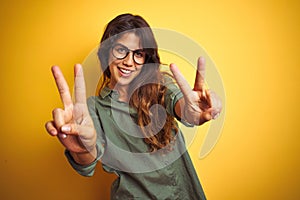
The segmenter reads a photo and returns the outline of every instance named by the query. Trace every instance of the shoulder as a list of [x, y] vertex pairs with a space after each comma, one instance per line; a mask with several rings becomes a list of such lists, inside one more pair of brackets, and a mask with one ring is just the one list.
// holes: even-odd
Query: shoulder
[[167, 88], [166, 95], [175, 94], [179, 93], [180, 91], [180, 90], [175, 80], [172, 75], [173, 74], [168, 73], [164, 73], [163, 71], [162, 76], [161, 84]]
[[162, 76], [161, 80], [162, 79], [161, 81], [164, 83], [168, 84], [175, 83], [173, 76], [173, 75], [168, 72], [161, 72], [161, 78]]
[[87, 105], [90, 111], [91, 110], [95, 111], [101, 109], [105, 104], [105, 99], [101, 98], [103, 97], [97, 96], [90, 96], [92, 97], [88, 97], [87, 100]]
[[91, 96], [87, 98], [87, 103], [88, 107], [95, 105], [98, 100], [99, 102], [99, 97], [97, 96]]

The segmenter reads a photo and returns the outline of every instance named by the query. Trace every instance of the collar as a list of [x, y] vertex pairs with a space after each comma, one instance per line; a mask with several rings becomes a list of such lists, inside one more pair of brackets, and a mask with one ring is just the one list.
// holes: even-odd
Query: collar
[[103, 99], [108, 96], [110, 96], [115, 99], [118, 99], [119, 98], [119, 94], [118, 91], [110, 89], [108, 86], [106, 86], [101, 90], [100, 95]]

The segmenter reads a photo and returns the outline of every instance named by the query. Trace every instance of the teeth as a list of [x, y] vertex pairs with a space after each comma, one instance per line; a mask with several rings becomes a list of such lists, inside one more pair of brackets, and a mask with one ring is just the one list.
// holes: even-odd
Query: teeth
[[131, 71], [129, 70], [124, 69], [120, 68], [119, 68], [121, 72], [126, 73], [124, 74], [128, 74], [131, 73]]

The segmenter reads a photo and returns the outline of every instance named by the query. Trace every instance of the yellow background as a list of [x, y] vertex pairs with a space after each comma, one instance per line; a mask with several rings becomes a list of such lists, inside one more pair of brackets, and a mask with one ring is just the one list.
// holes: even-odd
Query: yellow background
[[68, 81], [72, 86], [73, 64], [82, 61], [99, 42], [105, 24], [120, 13], [129, 12], [142, 15], [152, 26], [176, 30], [192, 38], [204, 47], [215, 63], [222, 77], [226, 93], [226, 116], [221, 137], [213, 151], [203, 159], [198, 159], [201, 143], [197, 138], [190, 148], [190, 152], [208, 199], [216, 200], [223, 199], [300, 199], [299, 184], [300, 173], [298, 116], [299, 112], [299, 50], [300, 40], [299, 13], [300, 5], [299, 1], [199, 1], [193, 0], [176, 1], [144, 0], [80, 1], [12, 1], [1, 1], [0, 11], [1, 43], [1, 84], [0, 179], [0, 199], [70, 199], [74, 200], [89, 199], [108, 199], [110, 184], [114, 176], [103, 173], [99, 164], [95, 177], [85, 178], [77, 175], [71, 168], [63, 155], [63, 148], [56, 139], [48, 136], [44, 129], [44, 123], [51, 118], [51, 109], [61, 106], [60, 100], [50, 72], [50, 66], [55, 64], [60, 65]]

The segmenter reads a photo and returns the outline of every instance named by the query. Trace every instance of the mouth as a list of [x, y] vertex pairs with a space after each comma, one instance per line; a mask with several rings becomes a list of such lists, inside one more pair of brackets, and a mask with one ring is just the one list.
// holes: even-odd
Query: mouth
[[130, 70], [119, 67], [117, 67], [119, 71], [121, 74], [121, 75], [126, 76], [128, 76], [133, 72]]

